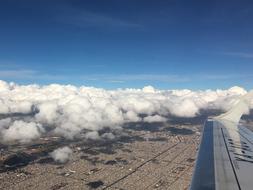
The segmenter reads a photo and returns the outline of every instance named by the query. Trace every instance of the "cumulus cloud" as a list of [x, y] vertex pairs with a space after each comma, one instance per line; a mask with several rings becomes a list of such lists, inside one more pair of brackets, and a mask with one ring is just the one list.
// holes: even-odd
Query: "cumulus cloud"
[[1, 133], [3, 141], [7, 142], [14, 141], [18, 141], [22, 143], [30, 142], [31, 140], [39, 138], [41, 134], [43, 131], [41, 124], [38, 124], [33, 122], [15, 121], [7, 128], [5, 128], [1, 130]]
[[70, 148], [66, 146], [66, 147], [59, 148], [55, 150], [51, 153], [50, 154], [51, 156], [56, 162], [61, 163], [65, 163], [70, 160], [73, 153], [73, 152]]
[[99, 139], [99, 135], [97, 131], [93, 131], [91, 132], [87, 132], [85, 136], [87, 139], [95, 140]]
[[106, 139], [113, 140], [115, 137], [113, 133], [105, 133], [101, 136]]
[[43, 102], [37, 106], [39, 111], [40, 112], [36, 114], [35, 118], [38, 122], [43, 123], [48, 125], [52, 125], [57, 121], [58, 117], [58, 107], [57, 102]]
[[7, 129], [10, 125], [12, 121], [11, 118], [4, 118], [6, 119], [1, 119], [0, 122], [0, 131], [4, 130], [2, 129]]
[[145, 86], [142, 90], [144, 91], [142, 92], [149, 93], [155, 93], [155, 91], [154, 87], [150, 86]]
[[173, 115], [181, 117], [192, 117], [196, 116], [199, 112], [199, 108], [202, 106], [200, 102], [198, 103], [200, 104], [198, 107], [197, 103], [190, 98], [178, 98], [171, 103], [174, 105], [170, 105], [170, 113]]
[[[6, 142], [11, 141], [28, 142], [39, 137], [43, 134], [49, 132], [70, 139], [81, 136], [87, 139], [114, 138], [111, 134], [104, 135], [98, 132], [105, 128], [114, 130], [124, 126], [125, 123], [132, 122], [165, 122], [169, 116], [182, 117], [194, 117], [200, 114], [200, 110], [216, 109], [226, 111], [232, 107], [238, 100], [241, 96], [248, 92], [240, 87], [233, 87], [227, 90], [206, 90], [202, 91], [180, 90], [158, 90], [151, 86], [144, 87], [143, 89], [129, 89], [108, 90], [91, 87], [78, 87], [70, 85], [63, 85], [53, 84], [44, 86], [34, 85], [20, 85], [0, 81], [0, 115], [18, 113], [31, 115], [29, 121], [18, 121], [14, 118], [4, 121], [0, 120], [0, 133], [1, 137]], [[253, 106], [253, 102], [251, 102], [251, 109]]]
[[148, 116], [143, 118], [143, 121], [146, 122], [150, 123], [155, 122], [165, 122], [168, 120], [164, 117], [162, 117], [158, 115], [153, 115], [155, 116]]

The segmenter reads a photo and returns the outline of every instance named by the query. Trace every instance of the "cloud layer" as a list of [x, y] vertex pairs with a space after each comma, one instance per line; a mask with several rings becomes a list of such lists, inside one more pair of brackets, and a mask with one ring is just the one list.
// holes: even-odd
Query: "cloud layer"
[[113, 129], [118, 129], [128, 122], [166, 122], [171, 116], [182, 117], [194, 117], [200, 114], [200, 110], [205, 110], [216, 109], [224, 111], [228, 110], [237, 101], [239, 97], [247, 93], [243, 88], [237, 87], [233, 87], [227, 90], [208, 90], [202, 91], [180, 90], [161, 90], [155, 89], [151, 86], [147, 86], [142, 89], [128, 89], [108, 90], [91, 87], [51, 84], [46, 86], [32, 85], [23, 86], [12, 83], [7, 83], [0, 80], [0, 115], [26, 114], [30, 114], [30, 117], [22, 120], [14, 117], [0, 120], [0, 133], [2, 141], [6, 143], [12, 141], [25, 142], [29, 142], [43, 135], [52, 134], [62, 136], [66, 138], [72, 139], [84, 133], [84, 138], [90, 139], [109, 138], [113, 138], [113, 134], [102, 135], [98, 132], [105, 128]]

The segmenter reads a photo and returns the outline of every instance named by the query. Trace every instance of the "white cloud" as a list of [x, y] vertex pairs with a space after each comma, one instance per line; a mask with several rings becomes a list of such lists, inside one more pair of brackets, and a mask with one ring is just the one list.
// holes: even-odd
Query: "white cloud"
[[33, 122], [31, 122], [17, 121], [19, 120], [15, 121], [7, 128], [2, 129], [1, 131], [1, 135], [4, 142], [17, 141], [21, 142], [22, 143], [26, 143], [31, 141], [40, 137], [40, 136], [43, 131], [43, 129], [40, 124], [37, 124]]
[[10, 111], [8, 106], [4, 100], [0, 98], [0, 114], [8, 114], [9, 112]]
[[155, 91], [154, 87], [150, 86], [146, 86], [142, 89], [144, 93], [155, 93]]
[[55, 150], [51, 153], [50, 154], [53, 159], [57, 162], [61, 163], [65, 163], [65, 162], [69, 161], [73, 153], [73, 151], [68, 147], [61, 147], [63, 148], [59, 148]]
[[104, 133], [102, 136], [103, 138], [112, 140], [113, 139], [116, 137], [111, 133]]
[[[146, 115], [143, 121], [148, 122], [164, 122], [169, 115], [180, 117], [193, 117], [199, 114], [200, 110], [217, 109], [225, 111], [229, 109], [239, 98], [247, 92], [241, 87], [234, 87], [227, 90], [208, 90], [202, 91], [180, 90], [158, 90], [151, 86], [144, 87], [143, 89], [129, 89], [107, 90], [98, 88], [81, 86], [80, 88], [70, 85], [63, 85], [53, 84], [45, 86], [33, 85], [28, 85], [24, 86], [0, 81], [0, 114], [4, 114], [21, 113], [26, 114], [31, 113], [34, 109], [38, 111], [33, 118], [31, 115], [29, 122], [19, 121], [9, 122], [5, 122], [5, 127], [1, 127], [1, 119], [0, 122], [0, 132], [6, 141], [11, 141], [16, 140], [21, 142], [30, 141], [34, 139], [39, 138], [42, 132], [42, 128], [51, 127], [54, 133], [67, 138], [72, 139], [79, 136], [83, 132], [86, 139], [97, 139], [101, 138], [98, 131], [104, 128], [118, 129], [128, 122], [142, 122], [142, 115]], [[250, 107], [253, 108], [253, 101]]]
[[2, 129], [7, 129], [10, 125], [12, 121], [11, 120], [10, 118], [4, 118], [6, 119], [1, 119], [0, 122], [0, 131], [4, 130]]
[[59, 118], [58, 107], [57, 102], [44, 102], [40, 104], [36, 107], [39, 109], [39, 112], [35, 117], [38, 122], [45, 124], [52, 125], [56, 122], [57, 122], [58, 116]]
[[87, 139], [95, 140], [99, 139], [99, 135], [97, 131], [93, 131], [91, 132], [87, 132], [85, 136]]
[[155, 122], [165, 122], [168, 120], [166, 118], [158, 115], [153, 115], [155, 116], [148, 116], [143, 118], [143, 121], [146, 122], [150, 123]]
[[182, 98], [178, 99], [173, 101], [175, 102], [172, 102], [169, 109], [170, 109], [170, 113], [176, 116], [183, 117], [192, 117], [196, 116], [199, 112], [199, 107], [200, 109], [201, 105], [198, 107], [193, 99], [187, 98]]

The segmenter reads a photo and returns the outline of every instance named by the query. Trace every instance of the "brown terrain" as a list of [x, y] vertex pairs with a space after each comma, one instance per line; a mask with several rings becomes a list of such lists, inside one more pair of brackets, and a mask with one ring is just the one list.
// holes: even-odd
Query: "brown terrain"
[[[190, 184], [196, 158], [197, 149], [200, 141], [202, 126], [204, 119], [201, 118], [196, 121], [188, 122], [186, 119], [179, 122], [172, 121], [166, 124], [158, 123], [154, 124], [138, 123], [133, 123], [125, 126], [116, 139], [108, 141], [94, 141], [80, 140], [67, 141], [55, 136], [41, 138], [36, 142], [32, 144], [21, 145], [17, 144], [7, 145], [0, 145], [0, 189], [22, 189], [26, 190], [33, 189], [39, 190], [78, 189], [106, 189], [110, 190], [163, 189], [188, 189]], [[74, 151], [71, 160], [64, 164], [58, 164], [47, 154], [55, 149], [67, 145]], [[253, 126], [252, 123], [247, 122], [248, 126]]]

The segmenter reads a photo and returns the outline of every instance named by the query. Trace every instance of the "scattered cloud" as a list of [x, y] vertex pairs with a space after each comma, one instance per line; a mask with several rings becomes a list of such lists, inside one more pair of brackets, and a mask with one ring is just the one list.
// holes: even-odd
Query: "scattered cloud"
[[155, 116], [148, 116], [143, 118], [143, 121], [146, 122], [150, 123], [157, 122], [165, 122], [168, 120], [164, 117], [162, 117], [158, 115], [153, 115]]
[[2, 130], [1, 129], [1, 133], [3, 140], [3, 141], [7, 142], [14, 141], [18, 141], [22, 143], [26, 143], [31, 141], [40, 137], [41, 133], [44, 131], [41, 125], [41, 124], [36, 123], [32, 122], [28, 122], [20, 121], [16, 120], [18, 121], [14, 121], [9, 127]]
[[71, 156], [72, 156], [73, 152], [70, 148], [66, 146], [66, 147], [59, 148], [55, 150], [51, 153], [50, 154], [53, 159], [57, 162], [61, 163], [65, 163], [70, 160]]

